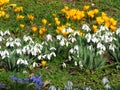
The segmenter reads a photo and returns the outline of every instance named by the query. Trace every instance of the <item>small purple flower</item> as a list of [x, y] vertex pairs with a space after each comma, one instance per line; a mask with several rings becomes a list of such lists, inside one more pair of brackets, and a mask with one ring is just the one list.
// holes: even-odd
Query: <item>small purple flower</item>
[[30, 81], [30, 79], [28, 78], [24, 78], [24, 83], [29, 83]]
[[19, 80], [19, 78], [18, 78], [13, 75], [10, 76], [10, 77], [13, 81], [18, 82]]
[[5, 86], [5, 84], [0, 84], [0, 88], [4, 88]]

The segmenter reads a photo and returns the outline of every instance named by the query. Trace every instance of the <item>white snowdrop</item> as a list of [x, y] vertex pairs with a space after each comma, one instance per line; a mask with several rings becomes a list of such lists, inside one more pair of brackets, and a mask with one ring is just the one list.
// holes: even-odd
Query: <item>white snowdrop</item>
[[57, 49], [55, 47], [51, 47], [50, 50], [53, 51]]
[[97, 42], [97, 48], [104, 51], [106, 50], [106, 48], [103, 44], [99, 42], [98, 44]]
[[103, 77], [102, 82], [104, 84], [108, 83], [110, 81], [106, 78], [108, 77]]
[[117, 36], [119, 33], [120, 35], [120, 29], [119, 27], [116, 31]]
[[112, 50], [114, 53], [116, 46], [114, 44], [110, 44], [109, 46], [109, 50]]
[[34, 67], [38, 67], [39, 66], [38, 63], [35, 62], [34, 61], [32, 66]]
[[78, 63], [80, 68], [82, 69], [83, 67], [82, 61], [79, 61]]
[[37, 58], [39, 59], [37, 60], [41, 60], [42, 58], [42, 56], [40, 54]]
[[10, 35], [9, 29], [8, 31], [7, 29], [4, 33], [4, 35]]
[[61, 40], [63, 36], [62, 35], [58, 35], [56, 36], [57, 40]]
[[63, 61], [62, 66], [64, 68], [66, 68], [66, 65]]
[[65, 40], [63, 38], [60, 42], [60, 46], [64, 46], [65, 44]]
[[1, 35], [0, 37], [0, 41], [1, 43], [4, 39]]
[[83, 24], [82, 29], [86, 31], [90, 31], [91, 30], [87, 24]]
[[0, 30], [0, 35], [3, 36], [5, 34], [1, 31]]
[[72, 33], [73, 32], [72, 28], [68, 27], [70, 28], [68, 28], [65, 30], [69, 33]]
[[74, 48], [74, 50], [78, 51], [79, 50], [79, 46], [77, 45], [75, 45]]
[[106, 84], [105, 87], [106, 90], [110, 90], [111, 88], [112, 87], [108, 84]]
[[77, 66], [77, 61], [76, 62], [75, 60], [74, 65]]
[[54, 41], [52, 39], [52, 35], [48, 34], [47, 36], [46, 34], [47, 41]]
[[16, 49], [16, 53], [20, 55], [22, 55], [22, 50], [20, 49]]
[[90, 33], [89, 33], [85, 35], [85, 39], [86, 37], [88, 44], [90, 42], [92, 37]]

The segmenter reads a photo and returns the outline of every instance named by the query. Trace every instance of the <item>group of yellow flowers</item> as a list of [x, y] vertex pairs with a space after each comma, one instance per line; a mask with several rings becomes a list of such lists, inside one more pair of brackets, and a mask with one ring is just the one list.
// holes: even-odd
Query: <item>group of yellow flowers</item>
[[[98, 28], [99, 25], [104, 25], [108, 28], [113, 32], [117, 31], [116, 30], [117, 21], [114, 19], [108, 16], [107, 15], [106, 13], [102, 12], [100, 16], [100, 14], [98, 9], [88, 10], [91, 8], [89, 6], [85, 6], [84, 5], [83, 10], [75, 9], [68, 9], [70, 8], [66, 6], [61, 10], [65, 15], [65, 16], [67, 19], [79, 21], [79, 23], [82, 22], [86, 22], [90, 24], [94, 19], [95, 23], [93, 25], [91, 24], [93, 32], [96, 32]], [[91, 20], [90, 21], [90, 22], [87, 21]]]
[[[76, 9], [71, 9], [67, 6], [66, 6], [61, 10], [67, 20], [76, 21], [81, 24], [87, 23], [91, 24], [89, 25], [94, 33], [99, 29], [97, 28], [101, 25], [104, 25], [109, 28], [112, 32], [115, 32], [116, 30], [117, 21], [114, 19], [108, 16], [107, 15], [107, 14], [103, 12], [101, 13], [100, 14], [98, 9], [96, 9], [90, 10], [90, 7], [88, 6], [84, 6], [82, 10]], [[18, 22], [25, 19], [27, 17], [27, 18], [31, 24], [31, 26], [30, 26], [33, 33], [38, 32], [41, 37], [47, 30], [46, 25], [51, 26], [51, 23], [48, 23], [47, 19], [42, 19], [41, 21], [43, 25], [39, 27], [39, 30], [38, 27], [34, 24], [33, 23], [33, 22], [35, 18], [33, 14], [28, 14], [26, 15], [28, 16], [23, 15], [22, 16], [20, 12], [23, 12], [23, 7], [21, 6], [17, 6], [17, 4], [9, 4], [10, 7], [12, 7], [14, 12], [16, 16], [16, 19]], [[54, 22], [56, 26], [56, 33], [59, 34], [64, 34], [62, 35], [66, 36], [70, 33], [64, 30], [64, 29], [68, 27], [72, 27], [71, 24], [67, 22], [66, 23], [65, 25], [62, 25], [60, 20], [57, 16], [56, 18], [56, 14], [53, 14], [54, 18]], [[4, 5], [9, 3], [9, 0], [0, 0], [0, 17], [6, 16], [4, 17], [9, 18], [9, 14], [8, 14], [5, 12], [7, 9], [3, 7]], [[24, 23], [20, 23], [19, 27], [22, 29], [24, 29], [26, 25]], [[72, 28], [71, 33], [72, 33], [77, 30], [75, 30]], [[79, 32], [81, 36], [81, 32], [82, 34], [81, 30], [79, 30], [77, 31]], [[93, 21], [96, 23], [91, 23]]]

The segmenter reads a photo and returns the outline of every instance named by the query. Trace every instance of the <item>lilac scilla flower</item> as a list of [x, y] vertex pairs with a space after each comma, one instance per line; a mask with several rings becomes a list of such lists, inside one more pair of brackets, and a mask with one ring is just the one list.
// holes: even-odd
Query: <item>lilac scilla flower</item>
[[0, 84], [0, 88], [4, 88], [5, 86], [5, 84]]
[[10, 76], [10, 77], [13, 81], [18, 82], [19, 80], [19, 78], [18, 78], [13, 75]]
[[26, 84], [30, 82], [30, 79], [28, 78], [24, 78], [24, 83], [26, 83]]
[[43, 85], [42, 81], [40, 77], [41, 76], [33, 76], [30, 78], [30, 82], [33, 82], [37, 90], [41, 90], [40, 89]]

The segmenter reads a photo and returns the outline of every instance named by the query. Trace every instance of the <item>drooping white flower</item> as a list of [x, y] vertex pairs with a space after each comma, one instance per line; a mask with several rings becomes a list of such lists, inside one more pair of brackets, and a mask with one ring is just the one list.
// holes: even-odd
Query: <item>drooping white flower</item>
[[114, 53], [116, 46], [114, 44], [110, 44], [109, 49], [110, 51], [111, 49]]
[[4, 35], [3, 31], [0, 31], [0, 36], [3, 36]]
[[63, 36], [62, 35], [58, 35], [56, 36], [57, 40], [61, 40]]
[[23, 39], [25, 42], [29, 41], [33, 41], [31, 37], [29, 36], [24, 35], [23, 38]]
[[52, 35], [48, 34], [47, 36], [46, 34], [47, 41], [52, 41]]
[[66, 68], [66, 65], [63, 61], [62, 67], [65, 68]]
[[55, 47], [51, 47], [50, 50], [53, 51], [57, 49]]
[[65, 40], [63, 38], [60, 42], [60, 46], [64, 46], [65, 44]]
[[68, 27], [70, 28], [68, 28], [65, 30], [69, 33], [72, 33], [73, 32], [72, 28]]
[[110, 81], [106, 78], [108, 77], [103, 77], [102, 82], [104, 84], [108, 83]]
[[79, 46], [77, 45], [75, 45], [74, 48], [74, 50], [78, 51], [79, 50]]
[[98, 41], [98, 38], [94, 37], [91, 39], [93, 41], [91, 42], [98, 43], [99, 39]]
[[7, 29], [4, 33], [4, 35], [10, 35], [9, 29], [8, 31]]
[[22, 55], [22, 50], [20, 49], [16, 49], [16, 53], [20, 55]]
[[56, 57], [56, 56], [55, 52], [51, 52], [50, 55]]
[[101, 55], [105, 52], [103, 50], [99, 50], [98, 52], [97, 50], [97, 55]]
[[9, 57], [9, 50], [8, 52], [5, 48], [5, 50], [0, 52], [0, 56], [1, 54], [2, 59], [6, 59], [4, 58]]
[[82, 69], [83, 67], [82, 61], [79, 61], [78, 63], [80, 68]]
[[37, 58], [39, 59], [37, 60], [41, 60], [42, 58], [42, 56], [40, 54]]
[[120, 35], [120, 29], [119, 27], [116, 31], [117, 36], [119, 33]]
[[1, 35], [0, 37], [0, 41], [1, 43], [4, 39]]
[[86, 31], [90, 31], [91, 30], [87, 24], [83, 24], [82, 29]]
[[74, 49], [72, 48], [68, 51], [72, 54], [74, 53]]
[[88, 44], [90, 42], [92, 37], [90, 33], [89, 33], [85, 35], [85, 39], [86, 37]]
[[19, 58], [17, 61], [18, 66], [20, 64], [28, 65], [28, 64], [27, 60], [22, 60], [24, 59]]
[[77, 62], [75, 60], [74, 65], [77, 66]]
[[111, 88], [112, 87], [108, 84], [106, 84], [105, 87], [106, 90], [110, 90]]
[[97, 42], [97, 48], [104, 51], [106, 50], [106, 48], [103, 44], [99, 42], [98, 44]]
[[38, 63], [34, 62], [33, 63], [33, 67], [38, 67]]

